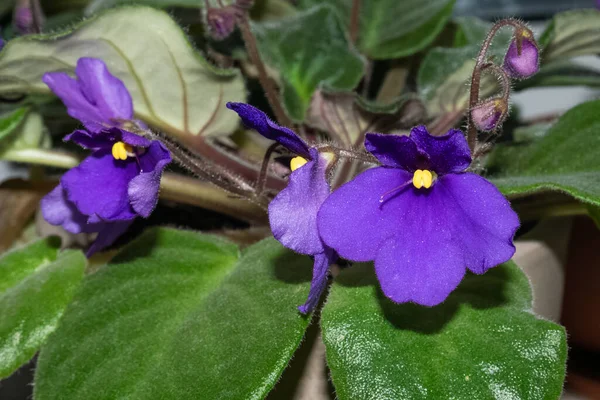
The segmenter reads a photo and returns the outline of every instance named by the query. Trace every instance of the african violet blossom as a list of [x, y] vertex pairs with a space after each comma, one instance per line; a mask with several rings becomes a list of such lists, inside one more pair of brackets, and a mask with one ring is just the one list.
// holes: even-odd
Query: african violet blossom
[[114, 242], [131, 224], [137, 216], [148, 217], [157, 204], [160, 181], [163, 169], [172, 160], [168, 151], [159, 141], [152, 141], [120, 128], [121, 123], [133, 119], [132, 99], [122, 81], [110, 74], [106, 66], [100, 59], [80, 58], [75, 71], [77, 79], [73, 79], [63, 72], [45, 73], [43, 80], [61, 99], [66, 106], [70, 115], [80, 120], [87, 129], [75, 131], [65, 137], [64, 141], [72, 141], [93, 153], [80, 164], [63, 175], [58, 186], [43, 199], [41, 205], [44, 218], [53, 225], [60, 225], [71, 233], [98, 232], [97, 238], [88, 251], [88, 256]]
[[510, 259], [515, 250], [512, 240], [519, 225], [518, 217], [498, 189], [479, 175], [465, 171], [471, 163], [470, 151], [464, 136], [460, 130], [452, 130], [442, 137], [433, 136], [423, 126], [412, 129], [410, 136], [368, 134], [364, 146], [384, 165], [363, 172], [352, 181], [342, 186], [325, 200], [318, 214], [318, 227], [322, 240], [338, 252], [341, 257], [356, 261], [374, 261], [377, 275], [385, 295], [397, 303], [412, 302], [427, 306], [433, 306], [443, 302], [462, 280], [466, 269], [478, 274]]
[[228, 103], [227, 107], [238, 113], [245, 125], [269, 139], [274, 140], [298, 156], [292, 160], [288, 186], [279, 193], [269, 204], [269, 220], [274, 237], [286, 247], [302, 254], [314, 256], [313, 276], [307, 302], [298, 309], [303, 313], [308, 313], [316, 306], [322, 292], [326, 288], [328, 267], [338, 258], [335, 252], [321, 241], [318, 231], [316, 217], [320, 206], [330, 193], [330, 187], [326, 177], [326, 169], [331, 159], [319, 152], [317, 148], [311, 147], [291, 130], [274, 123], [261, 111], [252, 106], [242, 103]]

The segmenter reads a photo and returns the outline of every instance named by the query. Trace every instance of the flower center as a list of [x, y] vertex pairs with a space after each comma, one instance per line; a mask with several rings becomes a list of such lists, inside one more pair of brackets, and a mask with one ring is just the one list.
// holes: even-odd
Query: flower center
[[418, 169], [414, 173], [412, 182], [415, 188], [420, 189], [424, 187], [426, 189], [430, 188], [437, 178], [437, 173], [427, 170], [422, 170]]
[[133, 147], [123, 142], [120, 141], [115, 143], [114, 144], [112, 148], [112, 154], [115, 160], [126, 160], [128, 156], [132, 158], [135, 154], [133, 152]]
[[297, 156], [292, 159], [290, 163], [290, 167], [292, 172], [306, 164], [309, 161], [303, 158], [304, 157]]

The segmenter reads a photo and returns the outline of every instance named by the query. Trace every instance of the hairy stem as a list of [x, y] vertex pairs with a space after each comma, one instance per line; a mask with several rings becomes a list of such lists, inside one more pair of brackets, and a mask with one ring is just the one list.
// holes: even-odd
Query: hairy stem
[[356, 44], [358, 37], [359, 30], [359, 26], [360, 18], [359, 20], [361, 5], [361, 0], [353, 0], [351, 12], [350, 24], [349, 26], [350, 38], [353, 44]]
[[248, 18], [248, 13], [244, 10], [238, 18], [238, 26], [241, 32], [246, 49], [251, 61], [256, 67], [258, 71], [258, 76], [260, 84], [279, 124], [284, 126], [291, 127], [292, 122], [285, 112], [281, 103], [277, 89], [267, 73], [265, 65], [262, 60], [259, 52], [256, 40], [251, 30]]

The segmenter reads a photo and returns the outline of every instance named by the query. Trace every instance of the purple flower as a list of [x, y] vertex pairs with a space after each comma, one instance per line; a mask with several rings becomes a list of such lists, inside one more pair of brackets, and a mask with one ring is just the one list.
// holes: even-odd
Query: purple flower
[[65, 137], [64, 141], [72, 141], [93, 152], [81, 164], [65, 173], [56, 188], [43, 199], [41, 204], [44, 218], [53, 225], [60, 225], [71, 233], [98, 232], [98, 237], [88, 251], [88, 256], [110, 245], [126, 230], [137, 216], [148, 217], [157, 204], [160, 181], [163, 169], [172, 160], [168, 151], [159, 141], [152, 141], [118, 127], [117, 121], [130, 120], [133, 116], [131, 97], [121, 81], [110, 74], [101, 60], [87, 58], [78, 60], [76, 71], [78, 80], [71, 78], [65, 73], [46, 73], [42, 79], [65, 103], [70, 114], [81, 120], [88, 129], [75, 131]]
[[[539, 69], [539, 50], [531, 32], [523, 29], [516, 33], [517, 37], [511, 41], [510, 45], [504, 60], [504, 68], [508, 75], [516, 79], [522, 79], [527, 78], [535, 74]], [[517, 41], [521, 39], [521, 51], [519, 52]]]
[[274, 237], [286, 247], [302, 254], [314, 256], [313, 276], [307, 302], [298, 309], [303, 313], [308, 313], [316, 306], [321, 294], [326, 287], [328, 267], [338, 258], [335, 252], [323, 243], [319, 235], [317, 225], [317, 213], [322, 203], [330, 195], [330, 187], [326, 177], [326, 170], [330, 160], [327, 156], [320, 153], [315, 147], [311, 147], [291, 130], [274, 123], [261, 111], [252, 106], [242, 103], [228, 103], [227, 107], [237, 112], [246, 126], [255, 130], [265, 137], [276, 141], [298, 156], [292, 160], [288, 186], [279, 193], [269, 204], [269, 220]]
[[497, 129], [502, 123], [507, 115], [508, 107], [505, 101], [501, 98], [497, 98], [495, 99], [491, 99], [478, 104], [470, 111], [472, 120], [478, 130], [487, 132]]
[[322, 240], [345, 258], [361, 262], [374, 260], [377, 275], [385, 295], [397, 303], [412, 302], [427, 306], [433, 306], [443, 302], [462, 280], [466, 269], [479, 274], [511, 258], [515, 251], [512, 240], [519, 225], [518, 217], [511, 208], [509, 203], [491, 183], [474, 173], [465, 172], [471, 161], [470, 152], [462, 131], [452, 130], [442, 137], [433, 136], [423, 126], [412, 129], [410, 137], [367, 133], [365, 147], [384, 165], [366, 171], [338, 189], [325, 200], [318, 214], [318, 226]]

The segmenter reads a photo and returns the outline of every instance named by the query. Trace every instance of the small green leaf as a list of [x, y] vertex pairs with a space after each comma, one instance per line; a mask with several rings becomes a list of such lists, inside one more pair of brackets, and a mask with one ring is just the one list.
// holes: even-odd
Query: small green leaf
[[556, 14], [554, 18], [540, 38], [540, 42], [544, 47], [542, 54], [542, 60], [546, 63], [553, 60], [564, 59], [582, 55], [594, 55], [600, 53], [600, 10], [592, 9], [582, 9], [567, 11]]
[[[373, 59], [382, 59], [397, 58], [409, 56], [423, 49], [435, 39], [445, 26], [452, 12], [455, 0], [407, 0], [403, 1], [393, 0], [380, 0], [376, 1], [361, 1], [360, 22], [357, 45], [362, 53]], [[353, 0], [304, 0], [302, 4], [306, 7], [324, 3], [332, 5], [343, 18], [345, 26], [349, 26], [351, 16]]]
[[59, 241], [56, 237], [36, 242], [23, 248], [5, 254], [0, 260], [0, 333], [0, 378], [6, 378], [20, 366], [30, 360], [47, 338], [56, 328], [63, 312], [78, 287], [84, 272], [86, 261], [82, 253], [78, 251], [66, 251], [59, 253]]
[[[458, 48], [434, 48], [427, 53], [419, 69], [417, 79], [418, 92], [426, 102], [431, 116], [435, 116], [446, 113], [467, 110], [469, 95], [468, 81], [471, 77], [475, 63], [475, 58], [480, 50], [481, 44], [492, 25], [473, 17], [456, 19], [460, 32], [458, 43], [466, 45]], [[508, 28], [497, 34], [488, 52], [489, 56], [494, 58], [498, 62], [502, 62], [510, 41], [512, 33]], [[496, 77], [490, 74], [483, 74], [480, 87], [480, 98], [486, 98], [499, 89]]]
[[16, 155], [21, 154], [21, 151], [30, 149], [47, 148], [51, 147], [51, 138], [49, 133], [44, 124], [43, 118], [39, 112], [33, 110], [25, 113], [18, 125], [5, 138], [0, 145], [0, 159], [16, 161], [23, 161]]
[[132, 6], [109, 10], [98, 16], [84, 21], [72, 30], [53, 35], [25, 36], [9, 41], [0, 54], [0, 94], [17, 92], [30, 93], [50, 93], [49, 89], [41, 80], [43, 73], [53, 71], [73, 71], [79, 57], [92, 56], [104, 60], [112, 73], [124, 82], [132, 97], [137, 117], [185, 141], [191, 140], [190, 136], [210, 136], [231, 134], [236, 128], [239, 122], [230, 116], [224, 106], [227, 101], [244, 101], [246, 95], [243, 79], [238, 72], [231, 70], [217, 70], [193, 49], [182, 30], [167, 13], [150, 7]]
[[371, 264], [358, 264], [343, 272], [335, 281], [322, 314], [322, 327], [328, 363], [338, 397], [343, 400], [385, 399], [558, 399], [562, 390], [567, 349], [565, 331], [561, 326], [535, 317], [531, 311], [531, 294], [527, 278], [513, 262], [492, 269], [482, 276], [469, 274], [444, 303], [436, 307], [428, 308], [413, 304], [394, 304], [381, 293]]
[[11, 134], [22, 122], [24, 118], [27, 113], [28, 109], [27, 107], [20, 107], [9, 113], [0, 116], [0, 142]]
[[112, 262], [87, 278], [76, 298], [65, 314], [61, 326], [41, 350], [35, 380], [35, 398], [39, 400], [60, 398], [94, 400], [121, 398], [136, 399], [263, 399], [274, 385], [300, 343], [310, 319], [299, 315], [296, 307], [304, 302], [308, 293], [312, 264], [309, 258], [293, 254], [273, 239], [267, 239], [244, 250], [241, 255], [235, 245], [216, 237], [169, 229], [155, 229], [147, 232], [120, 252]]
[[252, 28], [259, 42], [260, 50], [268, 63], [279, 69], [283, 79], [283, 102], [290, 116], [297, 121], [303, 121], [313, 94], [320, 84], [334, 90], [351, 90], [358, 84], [364, 72], [364, 61], [360, 55], [348, 41], [343, 28], [336, 14], [330, 6], [313, 7], [305, 12], [299, 13], [292, 17], [269, 23], [253, 24]]
[[600, 205], [600, 134], [600, 113], [600, 101], [591, 101], [575, 107], [564, 114], [542, 139], [529, 144], [498, 145], [490, 157], [487, 167], [489, 177], [506, 195], [519, 195], [548, 190], [554, 190], [564, 192], [581, 201], [595, 205]]

